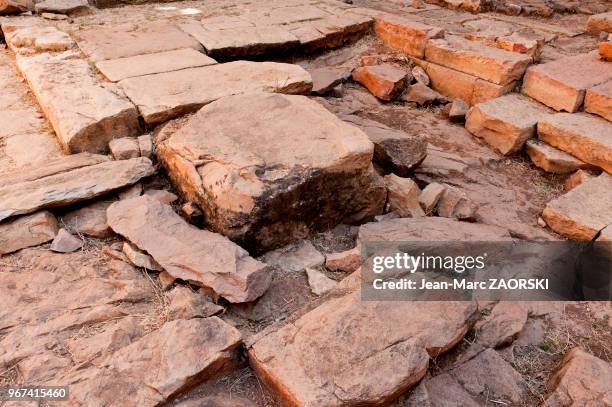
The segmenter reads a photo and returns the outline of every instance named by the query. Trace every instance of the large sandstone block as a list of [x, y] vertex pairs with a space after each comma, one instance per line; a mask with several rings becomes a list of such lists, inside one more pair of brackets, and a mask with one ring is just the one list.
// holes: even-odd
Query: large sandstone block
[[269, 272], [266, 265], [254, 259], [243, 249], [225, 237], [209, 231], [199, 229], [189, 224], [173, 211], [172, 207], [152, 197], [144, 195], [139, 197], [120, 201], [110, 206], [107, 211], [107, 221], [110, 227], [149, 254], [172, 276], [192, 283], [210, 288], [231, 302], [248, 302], [253, 301], [262, 295], [268, 287], [270, 282]]
[[305, 236], [312, 230], [317, 230], [343, 221], [356, 221], [378, 213], [385, 198], [384, 187], [373, 174], [371, 168], [373, 145], [362, 131], [340, 120], [319, 104], [305, 97], [263, 93], [225, 97], [204, 107], [175, 132], [161, 135], [165, 139], [157, 148], [158, 156], [176, 184], [189, 201], [198, 203], [202, 207], [209, 227], [257, 251], [281, 245]]
[[536, 126], [539, 121], [551, 113], [546, 107], [522, 95], [513, 93], [473, 106], [467, 113], [465, 127], [469, 132], [485, 141], [494, 148], [505, 155], [517, 153], [522, 149], [525, 142], [536, 134]]
[[127, 95], [137, 106], [146, 124], [157, 124], [187, 113], [193, 112], [205, 105], [224, 96], [255, 92], [275, 92], [293, 94], [310, 94], [313, 81], [307, 71], [297, 65], [268, 62], [235, 61], [228, 63], [188, 69], [178, 71], [125, 79], [119, 83]]
[[127, 100], [113, 85], [100, 83], [96, 80], [89, 64], [70, 51], [60, 54], [43, 53], [32, 56], [17, 56], [17, 66], [27, 80], [43, 110], [53, 127], [64, 149], [70, 153], [86, 152], [103, 152], [111, 139], [139, 134], [138, 113], [134, 105]]
[[8, 184], [0, 185], [0, 221], [12, 216], [34, 212], [40, 209], [62, 206], [94, 198], [126, 186], [132, 185], [142, 178], [153, 174], [155, 170], [150, 160], [145, 158], [136, 158], [128, 160], [104, 162], [97, 164], [64, 171], [34, 179], [28, 179]]
[[431, 81], [432, 88], [443, 95], [454, 99], [458, 98], [464, 100], [467, 104], [472, 105], [488, 101], [488, 100], [497, 98], [505, 94], [512, 92], [516, 86], [515, 82], [505, 85], [498, 85], [480, 78], [436, 64], [422, 61], [422, 63]]
[[9, 222], [0, 223], [0, 255], [8, 254], [27, 247], [36, 246], [47, 242], [53, 240], [59, 229], [56, 218], [49, 212], [42, 211], [31, 215], [21, 217]]
[[540, 139], [555, 147], [572, 155], [587, 163], [601, 168], [612, 174], [612, 123], [599, 117], [583, 113], [570, 114], [566, 113], [559, 113], [544, 119], [538, 123], [538, 134]]
[[333, 407], [367, 405], [384, 405], [420, 381], [426, 373], [429, 359], [447, 351], [460, 341], [468, 330], [478, 307], [472, 302], [403, 302], [361, 301], [361, 293], [357, 290], [345, 295], [332, 298], [313, 310], [283, 326], [265, 331], [254, 338], [248, 348], [249, 360], [258, 375], [275, 394], [284, 406], [316, 407], [321, 406]]
[[73, 35], [79, 47], [92, 61], [97, 62], [102, 60], [115, 59], [187, 48], [192, 48], [199, 51], [203, 50], [201, 45], [193, 38], [175, 26], [167, 23], [154, 22], [141, 25], [131, 24], [124, 24], [112, 26], [101, 26], [79, 30]]
[[521, 79], [525, 70], [532, 60], [529, 56], [488, 46], [478, 41], [471, 41], [459, 36], [447, 36], [442, 39], [432, 39], [427, 42], [425, 53], [425, 60], [462, 72], [466, 73], [499, 85], [505, 85]]
[[612, 11], [607, 11], [609, 12], [597, 14], [590, 16], [587, 22], [587, 31], [592, 34], [597, 34], [597, 35], [601, 32], [605, 32], [612, 33]]
[[612, 186], [612, 176], [604, 173], [594, 179], [588, 180], [556, 199], [548, 203], [543, 212], [542, 217], [550, 228], [560, 234], [574, 240], [588, 241], [593, 239], [597, 233], [612, 222]]
[[211, 65], [216, 63], [216, 61], [202, 53], [191, 48], [186, 48], [175, 50], [155, 53], [102, 61], [96, 63], [96, 66], [105, 77], [114, 83], [127, 78], [174, 71], [189, 68]]
[[612, 70], [606, 62], [600, 60], [595, 53], [588, 53], [559, 59], [548, 63], [533, 66], [527, 69], [524, 79], [522, 89], [523, 93], [544, 104], [558, 111], [576, 112], [582, 106], [587, 89], [612, 80]]
[[411, 56], [424, 58], [427, 41], [432, 38], [440, 38], [444, 37], [444, 29], [428, 25], [395, 15], [386, 14], [378, 14], [375, 18], [374, 29], [377, 36], [387, 45], [393, 48], [398, 49]]
[[587, 90], [585, 98], [585, 111], [591, 113], [596, 114], [611, 122], [612, 122], [612, 80]]

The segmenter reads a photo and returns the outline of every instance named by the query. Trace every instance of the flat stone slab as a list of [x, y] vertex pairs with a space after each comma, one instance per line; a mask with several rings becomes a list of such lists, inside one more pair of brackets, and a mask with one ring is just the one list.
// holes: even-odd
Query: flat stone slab
[[589, 241], [593, 239], [597, 233], [612, 222], [612, 207], [610, 203], [612, 199], [612, 176], [604, 173], [596, 178], [588, 180], [556, 199], [548, 203], [543, 212], [542, 217], [550, 228], [561, 235], [574, 240]]
[[56, 218], [49, 211], [42, 211], [31, 215], [20, 217], [12, 221], [0, 223], [0, 256], [28, 247], [39, 245], [53, 240], [59, 229]]
[[195, 39], [172, 24], [164, 23], [148, 23], [143, 25], [127, 24], [89, 28], [77, 31], [74, 36], [80, 49], [94, 62], [110, 59], [115, 59], [187, 48], [192, 48], [199, 51], [203, 50], [202, 46]]
[[527, 67], [533, 61], [529, 56], [488, 46], [478, 41], [471, 41], [459, 36], [447, 36], [442, 39], [432, 39], [427, 42], [425, 57], [427, 61], [478, 77], [499, 85], [505, 85], [521, 79]]
[[507, 85], [498, 85], [483, 79], [440, 65], [424, 61], [420, 63], [425, 70], [431, 81], [431, 87], [438, 92], [445, 96], [455, 99], [461, 99], [471, 106], [483, 102], [500, 97], [513, 91], [516, 86], [514, 82]]
[[172, 207], [152, 197], [144, 195], [139, 197], [120, 201], [110, 206], [107, 211], [107, 222], [115, 232], [127, 238], [140, 249], [145, 251], [172, 276], [192, 283], [210, 288], [231, 302], [250, 302], [261, 296], [269, 286], [270, 278], [267, 266], [249, 256], [248, 252], [221, 235], [197, 228], [189, 224], [173, 211]]
[[522, 89], [523, 93], [544, 104], [558, 111], [577, 112], [583, 104], [587, 89], [612, 80], [612, 70], [607, 62], [599, 60], [597, 53], [588, 53], [559, 59], [548, 63], [536, 65], [528, 68], [524, 77]]
[[428, 25], [399, 16], [385, 13], [379, 13], [375, 18], [375, 22], [374, 27], [376, 35], [387, 45], [393, 48], [400, 50], [413, 57], [424, 58], [427, 41], [432, 38], [440, 38], [444, 36], [444, 29], [437, 27]]
[[323, 95], [332, 91], [334, 87], [342, 83], [351, 77], [351, 72], [349, 68], [335, 67], [324, 67], [322, 68], [308, 69], [309, 74], [310, 73], [313, 80], [313, 85], [312, 94], [317, 95]]
[[589, 89], [586, 93], [584, 107], [586, 112], [596, 114], [607, 120], [612, 122], [612, 79], [610, 81]]
[[380, 64], [382, 65], [365, 66], [357, 68], [352, 72], [352, 78], [366, 87], [372, 94], [378, 98], [386, 101], [390, 101], [398, 97], [406, 88], [408, 77], [412, 75], [402, 68], [389, 64]]
[[559, 174], [567, 174], [575, 171], [579, 169], [586, 169], [593, 168], [592, 166], [584, 163], [571, 155], [566, 153], [538, 140], [528, 140], [526, 144], [526, 150], [532, 162], [538, 167], [548, 172]]
[[397, 302], [361, 301], [361, 295], [358, 289], [345, 295], [333, 295], [323, 304], [300, 317], [290, 318], [290, 323], [264, 331], [254, 337], [247, 347], [250, 363], [259, 377], [274, 393], [283, 404], [308, 407], [358, 405], [381, 405], [390, 401], [420, 381], [426, 373], [429, 359], [450, 349], [463, 338], [477, 309], [473, 302]]
[[538, 134], [540, 139], [557, 148], [568, 153], [585, 162], [601, 168], [612, 174], [612, 123], [599, 117], [583, 113], [570, 114], [566, 113], [559, 113], [544, 119], [538, 123]]
[[45, 0], [35, 4], [35, 12], [39, 14], [44, 13], [69, 14], [80, 12], [85, 10], [89, 8], [89, 4], [87, 0]]
[[108, 79], [113, 82], [117, 82], [124, 79], [134, 77], [175, 71], [183, 69], [205, 66], [215, 64], [215, 60], [202, 53], [191, 48], [186, 48], [175, 50], [163, 52], [102, 61], [95, 63], [98, 70]]
[[12, 216], [34, 212], [40, 209], [63, 206], [93, 198], [133, 184], [142, 178], [153, 174], [155, 170], [150, 160], [145, 158], [136, 158], [131, 160], [111, 161], [69, 170], [40, 178], [13, 183], [6, 185], [0, 185], [0, 221]]
[[288, 54], [295, 50], [300, 43], [297, 37], [284, 28], [276, 26], [256, 26], [209, 30], [202, 24], [193, 22], [181, 24], [180, 28], [191, 35], [202, 44], [208, 55], [214, 58], [239, 58], [277, 54], [281, 53]]
[[552, 113], [550, 109], [520, 94], [513, 93], [473, 106], [467, 113], [465, 126], [468, 131], [477, 137], [481, 138], [491, 146], [503, 154], [508, 155], [519, 152], [523, 147], [525, 142], [536, 134], [537, 123], [543, 118]]
[[158, 156], [175, 184], [187, 199], [198, 204], [203, 209], [208, 227], [255, 251], [277, 247], [306, 236], [309, 231], [326, 228], [343, 220], [364, 218], [380, 211], [384, 198], [381, 193], [384, 188], [372, 173], [371, 165], [373, 145], [362, 131], [342, 121], [319, 104], [305, 97], [265, 93], [254, 93], [225, 97], [204, 107], [177, 130], [162, 131], [159, 138], [164, 139], [157, 147]]
[[[157, 124], [187, 113], [193, 112], [209, 103], [225, 96], [255, 92], [275, 92], [293, 94], [307, 94], [311, 91], [312, 79], [304, 69], [296, 65], [268, 62], [235, 61], [228, 63], [196, 68], [185, 69], [178, 71], [125, 79], [119, 83], [129, 98], [137, 105], [146, 124]], [[150, 86], [153, 82], [157, 86]]]

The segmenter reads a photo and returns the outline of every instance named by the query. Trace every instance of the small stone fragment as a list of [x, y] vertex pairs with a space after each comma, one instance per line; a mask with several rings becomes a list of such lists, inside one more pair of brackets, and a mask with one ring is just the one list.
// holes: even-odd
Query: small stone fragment
[[325, 258], [307, 239], [269, 252], [264, 255], [261, 260], [266, 264], [278, 267], [284, 270], [297, 272], [305, 269], [318, 267], [324, 264]]
[[213, 303], [206, 295], [198, 292], [194, 292], [191, 288], [179, 285], [167, 294], [170, 299], [168, 314], [169, 320], [200, 318], [207, 318], [218, 314], [224, 311], [223, 307]]
[[420, 106], [428, 106], [433, 104], [437, 102], [443, 103], [448, 101], [448, 99], [439, 93], [420, 82], [414, 84], [409, 86], [407, 92], [401, 99], [405, 102], [413, 102]]
[[612, 11], [607, 12], [590, 16], [587, 22], [587, 31], [591, 34], [597, 35], [602, 32], [612, 33]]
[[366, 87], [373, 95], [382, 100], [390, 101], [398, 97], [404, 90], [408, 81], [406, 80], [410, 74], [404, 70], [390, 64], [383, 64], [381, 65], [358, 67], [352, 74], [352, 78]]
[[455, 98], [450, 106], [449, 115], [449, 120], [454, 123], [459, 123], [464, 121], [470, 107], [461, 99]]
[[311, 76], [313, 81], [312, 94], [317, 95], [323, 95], [332, 91], [336, 86], [349, 79], [351, 75], [350, 69], [344, 68], [326, 68], [320, 68], [308, 70]]
[[68, 16], [61, 14], [51, 13], [43, 12], [41, 15], [41, 17], [49, 20], [59, 21], [68, 19]]
[[564, 192], [568, 192], [576, 187], [589, 180], [596, 178], [596, 176], [589, 172], [581, 169], [579, 169], [568, 177], [564, 183]]
[[414, 181], [409, 178], [401, 178], [394, 174], [388, 174], [384, 179], [389, 192], [388, 201], [391, 211], [396, 211], [403, 217], [423, 217], [425, 214], [419, 203], [419, 198], [420, 190]]
[[174, 283], [177, 279], [175, 278], [167, 272], [166, 271], [162, 271], [158, 274], [158, 278], [161, 286], [164, 291], [168, 290]]
[[434, 209], [438, 203], [447, 188], [443, 185], [435, 182], [427, 185], [420, 194], [418, 199], [421, 206], [426, 214], [431, 214]]
[[311, 290], [315, 295], [320, 296], [324, 295], [337, 286], [337, 282], [329, 278], [322, 273], [316, 270], [310, 268], [306, 268], [306, 272], [308, 277], [308, 282], [310, 286]]
[[152, 257], [134, 247], [134, 246], [126, 242], [124, 242], [122, 249], [123, 252], [132, 264], [137, 267], [143, 268], [147, 270], [158, 271], [162, 271], [163, 269]]
[[44, 13], [53, 13], [58, 14], [73, 15], [85, 12], [89, 9], [89, 5], [87, 0], [45, 0], [35, 4], [35, 12], [39, 14]]
[[145, 135], [139, 136], [137, 139], [140, 152], [140, 156], [148, 158], [152, 158], [153, 152], [153, 145], [151, 135], [147, 134]]
[[201, 210], [195, 203], [191, 202], [186, 202], [188, 203], [183, 204], [180, 209], [180, 213], [189, 223], [194, 224], [199, 224], [203, 219], [203, 214]]
[[165, 190], [152, 189], [150, 190], [146, 190], [143, 194], [149, 196], [158, 200], [162, 203], [170, 205], [177, 201], [178, 197], [174, 194]]
[[83, 241], [72, 235], [66, 230], [62, 228], [55, 237], [50, 247], [51, 250], [56, 252], [63, 253], [70, 253], [75, 251], [83, 247]]
[[329, 270], [333, 272], [352, 272], [359, 268], [361, 264], [361, 251], [359, 246], [354, 248], [346, 251], [335, 253], [330, 253], [326, 255], [325, 267]]
[[475, 219], [476, 213], [478, 208], [464, 193], [456, 188], [447, 186], [443, 194], [438, 203], [437, 211], [439, 216], [449, 218], [454, 218], [462, 220], [471, 220]]
[[415, 65], [412, 69], [411, 73], [414, 78], [417, 82], [421, 83], [426, 86], [430, 86], [430, 79], [429, 77], [423, 68], [417, 65]]
[[114, 202], [109, 200], [107, 201], [101, 201], [93, 203], [67, 213], [61, 218], [68, 228], [81, 234], [88, 236], [102, 238], [109, 237], [113, 233], [107, 223], [106, 214], [106, 209]]
[[128, 137], [121, 137], [123, 138], [114, 139], [109, 142], [109, 147], [113, 156], [117, 160], [124, 160], [139, 157], [140, 155], [139, 143], [138, 143], [137, 139]]
[[0, 223], [0, 256], [11, 253], [24, 248], [39, 245], [45, 243], [54, 239], [58, 232], [59, 227], [56, 219], [50, 212], [42, 211], [37, 213], [17, 218], [11, 221]]

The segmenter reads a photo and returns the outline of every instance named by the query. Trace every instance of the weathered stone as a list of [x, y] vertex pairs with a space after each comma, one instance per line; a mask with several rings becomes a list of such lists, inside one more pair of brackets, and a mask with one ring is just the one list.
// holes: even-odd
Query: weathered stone
[[79, 30], [74, 35], [80, 49], [94, 62], [123, 58], [187, 48], [192, 48], [198, 51], [202, 50], [202, 46], [190, 36], [171, 24], [154, 22], [141, 25], [131, 24], [126, 24], [111, 26], [101, 26]]
[[137, 267], [144, 268], [147, 270], [157, 271], [161, 271], [164, 269], [158, 264], [157, 264], [153, 258], [145, 253], [139, 250], [130, 244], [124, 241], [122, 248], [123, 252], [131, 264]]
[[181, 29], [191, 35], [203, 45], [208, 55], [214, 58], [240, 58], [269, 55], [284, 53], [291, 53], [300, 43], [297, 37], [290, 32], [279, 26], [268, 26], [238, 27], [219, 30], [208, 30], [203, 24], [196, 22], [192, 22], [179, 25]]
[[447, 36], [443, 39], [434, 39], [427, 42], [425, 60], [501, 85], [506, 85], [521, 79], [526, 68], [532, 61], [530, 57], [487, 46], [479, 42], [468, 40], [459, 36]]
[[57, 207], [91, 199], [129, 185], [133, 184], [142, 178], [153, 174], [154, 170], [151, 161], [145, 158], [136, 158], [136, 159], [117, 161], [110, 161], [71, 170], [31, 180], [27, 180], [7, 185], [0, 184], [0, 220], [17, 215], [29, 213], [45, 208]]
[[605, 32], [612, 33], [612, 10], [607, 12], [590, 16], [587, 22], [587, 31], [592, 34], [598, 34], [601, 32]]
[[612, 123], [596, 116], [582, 113], [573, 114], [565, 113], [559, 113], [544, 119], [538, 123], [538, 134], [540, 139], [557, 148], [570, 154], [586, 163], [599, 167], [612, 174], [612, 140], [610, 136], [612, 132]]
[[0, 223], [0, 256], [25, 248], [42, 244], [52, 240], [56, 235], [59, 228], [56, 218], [50, 213], [46, 211], [42, 211], [34, 214], [18, 218], [12, 221]]
[[507, 51], [515, 52], [528, 55], [534, 62], [538, 60], [542, 51], [545, 41], [544, 37], [538, 33], [519, 31], [515, 31], [511, 35], [498, 37], [495, 40], [496, 46]]
[[330, 68], [326, 67], [322, 68], [310, 69], [309, 72], [311, 75], [313, 82], [312, 94], [317, 95], [323, 95], [332, 91], [334, 87], [346, 81], [351, 75], [351, 70], [344, 68]]
[[223, 312], [224, 308], [214, 303], [205, 295], [201, 293], [195, 292], [190, 288], [185, 286], [178, 286], [168, 293], [170, 300], [168, 315], [169, 320], [183, 319], [187, 320], [193, 318], [205, 318], [213, 316]]
[[568, 405], [599, 406], [608, 405], [612, 391], [612, 368], [609, 363], [586, 352], [577, 346], [566, 354], [559, 367], [552, 375], [547, 387], [552, 391], [542, 406], [551, 407]]
[[454, 377], [447, 373], [442, 373], [432, 378], [424, 379], [420, 383], [412, 392], [409, 397], [405, 406], [408, 407], [434, 406], [443, 406], [448, 404], [451, 400], [458, 405], [462, 407], [478, 407], [480, 406], [462, 386], [457, 381]]
[[610, 35], [607, 39], [607, 40], [600, 42], [598, 49], [598, 52], [601, 59], [605, 61], [611, 62], [612, 60], [612, 34], [610, 34]]
[[[258, 375], [284, 404], [307, 406], [373, 405], [387, 403], [399, 394], [418, 382], [426, 373], [429, 358], [444, 352], [453, 347], [468, 330], [469, 322], [476, 310], [476, 306], [469, 302], [454, 303], [398, 302], [361, 301], [360, 291], [356, 290], [345, 295], [331, 298], [315, 309], [279, 328], [270, 329], [255, 337], [248, 346], [249, 360]], [[371, 332], [376, 332], [376, 340], [372, 340]], [[369, 374], [374, 370], [378, 372], [375, 377]]]
[[22, 4], [20, 4], [14, 0], [0, 0], [0, 14], [4, 15], [5, 14], [17, 14], [27, 10], [26, 9]]
[[435, 208], [444, 193], [447, 188], [443, 185], [435, 182], [429, 184], [425, 187], [421, 193], [418, 198], [419, 203], [423, 209], [426, 214], [431, 214]]
[[596, 114], [604, 118], [610, 122], [612, 122], [612, 80], [587, 90], [585, 98], [585, 103], [584, 107], [586, 112]]
[[600, 60], [595, 53], [587, 53], [563, 58], [550, 62], [533, 66], [527, 69], [522, 86], [522, 93], [558, 111], [575, 112], [582, 106], [587, 89], [612, 80], [612, 72], [606, 62]]
[[411, 70], [412, 75], [417, 82], [421, 83], [426, 86], [430, 86], [430, 81], [429, 77], [423, 68], [417, 65], [413, 67], [412, 72]]
[[[158, 157], [167, 169], [171, 178], [187, 200], [197, 203], [203, 210], [209, 227], [256, 251], [274, 248], [306, 236], [309, 231], [329, 227], [342, 221], [356, 222], [380, 212], [384, 198], [384, 189], [372, 171], [371, 165], [373, 146], [365, 134], [358, 129], [343, 122], [319, 104], [304, 97], [262, 93], [223, 98], [201, 109], [180, 128], [157, 146]], [[289, 136], [278, 137], [281, 133]]]
[[413, 170], [421, 164], [427, 155], [427, 142], [425, 138], [412, 136], [398, 130], [392, 129], [378, 122], [353, 115], [341, 115], [342, 119], [358, 127], [366, 133], [369, 138], [374, 144], [374, 162], [385, 169], [398, 175], [404, 177], [408, 177]]
[[612, 221], [612, 208], [609, 204], [612, 198], [612, 176], [604, 173], [596, 178], [585, 182], [563, 195], [547, 204], [542, 215], [548, 226], [556, 232], [571, 239], [585, 241], [590, 241], [601, 230]]
[[522, 95], [513, 93], [473, 106], [467, 114], [465, 127], [472, 134], [482, 139], [504, 155], [510, 155], [519, 152], [527, 140], [535, 135], [537, 123], [552, 113], [544, 106]]
[[444, 30], [440, 28], [413, 21], [403, 17], [385, 13], [375, 16], [375, 23], [374, 27], [376, 35], [387, 45], [393, 48], [398, 49], [413, 57], [423, 58], [425, 54], [425, 49], [428, 39], [433, 38], [442, 38], [444, 35]]
[[122, 403], [127, 407], [137, 406], [150, 407], [156, 406], [206, 380], [236, 368], [237, 353], [241, 342], [241, 335], [236, 329], [216, 317], [169, 321], [159, 329], [145, 336], [116, 352], [99, 368], [81, 373], [83, 377], [79, 377], [79, 372], [75, 372], [75, 384], [71, 385], [70, 403], [76, 405], [104, 405], [113, 404], [118, 397], [122, 397]]
[[198, 67], [216, 64], [215, 60], [192, 48], [180, 49], [162, 52], [100, 61], [96, 63], [96, 66], [105, 77], [113, 82], [117, 82], [127, 78], [175, 71], [188, 68]]
[[532, 162], [538, 167], [548, 172], [559, 174], [565, 174], [573, 172], [581, 168], [590, 168], [591, 166], [566, 153], [538, 140], [528, 140], [526, 144], [526, 150]]
[[191, 202], [187, 202], [181, 206], [180, 211], [181, 216], [186, 219], [189, 223], [196, 224], [203, 220], [203, 214], [201, 210], [195, 203]]
[[120, 200], [130, 199], [131, 198], [141, 196], [143, 193], [143, 187], [141, 183], [137, 183], [133, 185], [120, 191], [117, 195]]
[[321, 272], [310, 268], [306, 268], [307, 277], [312, 293], [318, 296], [321, 296], [326, 294], [335, 288], [337, 284], [337, 282], [331, 279], [326, 276]]
[[57, 21], [66, 20], [70, 19], [69, 18], [68, 16], [64, 14], [60, 14], [43, 12], [42, 14], [41, 12], [41, 17], [45, 19]]
[[[293, 94], [309, 94], [313, 83], [310, 76], [304, 69], [296, 65], [268, 62], [235, 61], [228, 63], [145, 76], [125, 79], [119, 83], [129, 98], [137, 105], [146, 123], [152, 125], [171, 119], [180, 115], [196, 111], [204, 105], [226, 96], [264, 91]], [[154, 82], [158, 86], [150, 86]]]
[[513, 91], [516, 85], [512, 83], [503, 86], [495, 84], [468, 74], [457, 71], [437, 64], [425, 62], [423, 65], [431, 81], [432, 88], [443, 95], [453, 99], [458, 98], [464, 100], [468, 105], [472, 105], [484, 102], [496, 98]]
[[461, 99], [458, 98], [453, 100], [449, 112], [449, 120], [454, 123], [458, 123], [464, 121], [470, 107]]
[[467, 197], [467, 195], [457, 188], [449, 186], [446, 186], [446, 188], [438, 203], [437, 211], [439, 216], [449, 218], [453, 218], [465, 220], [474, 220], [475, 218], [478, 207]]
[[158, 276], [159, 282], [163, 290], [167, 290], [172, 287], [176, 280], [176, 278], [171, 275], [167, 272], [163, 271], [158, 274]]
[[403, 102], [411, 102], [415, 103], [419, 106], [426, 106], [431, 105], [437, 102], [448, 102], [448, 99], [443, 96], [437, 92], [426, 86], [420, 82], [415, 83], [415, 84], [408, 86], [407, 92], [402, 97]]
[[321, 266], [325, 261], [325, 257], [307, 240], [303, 240], [297, 243], [271, 251], [262, 256], [261, 260], [267, 264], [273, 266], [280, 268], [284, 270], [296, 272], [301, 271], [307, 268], [313, 268]]
[[117, 160], [123, 160], [140, 157], [140, 152], [139, 145], [137, 139], [129, 137], [125, 137], [117, 139], [112, 139], [109, 143], [109, 148], [113, 156]]
[[106, 214], [106, 209], [114, 202], [109, 200], [107, 201], [99, 201], [69, 212], [62, 217], [62, 222], [71, 230], [79, 234], [93, 237], [104, 238], [112, 235], [112, 231], [107, 223]]
[[178, 197], [174, 194], [170, 192], [165, 190], [153, 189], [149, 189], [144, 192], [144, 195], [146, 195], [156, 199], [162, 203], [170, 205], [177, 201]]
[[152, 158], [153, 153], [153, 149], [154, 149], [152, 140], [151, 135], [146, 134], [146, 135], [139, 136], [137, 139], [140, 152], [140, 156], [148, 158]]
[[346, 251], [336, 253], [332, 253], [326, 254], [325, 267], [329, 270], [333, 272], [352, 272], [356, 270], [360, 267], [361, 263], [361, 251], [358, 245], [357, 247]]
[[528, 316], [528, 311], [520, 303], [504, 301], [500, 301], [493, 309], [490, 314], [476, 324], [477, 333], [476, 342], [485, 347], [498, 347], [508, 345], [514, 341], [526, 323]]
[[[567, 192], [582, 184], [583, 183], [596, 177], [596, 176], [584, 170], [577, 170], [576, 172], [569, 176], [566, 180], [563, 185], [564, 187], [564, 191]], [[543, 226], [546, 226], [545, 222]]]
[[384, 177], [388, 192], [388, 203], [391, 211], [396, 211], [403, 217], [420, 217], [425, 216], [425, 214], [419, 203], [420, 190], [414, 181], [409, 178], [401, 178], [394, 174], [390, 174]]
[[53, 241], [50, 247], [50, 250], [61, 253], [70, 253], [82, 248], [83, 244], [82, 240], [70, 234], [67, 230], [62, 228], [58, 232]]
[[89, 4], [87, 0], [46, 0], [36, 3], [34, 9], [36, 13], [40, 14], [45, 12], [70, 15], [77, 14], [85, 12], [89, 9]]
[[363, 85], [375, 96], [380, 99], [387, 101], [397, 98], [404, 90], [406, 86], [409, 73], [398, 67], [388, 64], [359, 67], [352, 72], [352, 78]]
[[32, 56], [18, 56], [17, 61], [18, 67], [30, 85], [45, 114], [51, 123], [63, 147], [71, 153], [104, 151], [111, 139], [134, 135], [139, 132], [138, 115], [136, 108], [120, 94], [115, 88], [108, 84], [101, 84], [97, 82], [90, 67], [86, 61], [77, 57], [73, 52], [69, 51], [62, 54], [55, 54], [44, 53]]
[[168, 206], [151, 197], [143, 196], [114, 203], [107, 211], [108, 222], [115, 232], [124, 236], [140, 249], [145, 251], [155, 259], [168, 273], [177, 278], [210, 288], [231, 302], [245, 302], [252, 301], [262, 295], [269, 285], [269, 276], [266, 266], [250, 257], [247, 252], [224, 237], [208, 231], [198, 229], [188, 224]]
[[68, 34], [52, 26], [28, 25], [21, 25], [7, 26], [7, 24], [2, 24], [2, 28], [5, 33], [5, 37], [7, 44], [16, 55], [31, 55], [40, 52], [60, 52], [69, 50], [77, 45]]

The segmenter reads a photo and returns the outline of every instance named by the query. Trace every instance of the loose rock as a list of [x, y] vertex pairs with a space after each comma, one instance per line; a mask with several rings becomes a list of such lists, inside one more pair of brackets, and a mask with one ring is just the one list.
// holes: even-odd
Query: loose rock
[[312, 291], [315, 295], [320, 296], [324, 295], [336, 287], [337, 282], [329, 278], [319, 271], [310, 268], [306, 268], [306, 272], [308, 277], [308, 282]]
[[59, 227], [56, 219], [50, 212], [42, 211], [34, 214], [18, 218], [12, 221], [0, 223], [0, 256], [14, 252], [21, 249], [42, 244], [54, 239], [58, 232]]
[[262, 261], [269, 265], [275, 266], [284, 270], [297, 272], [309, 268], [315, 268], [324, 264], [326, 258], [307, 240], [303, 240], [298, 243], [283, 247], [267, 253], [262, 257]]
[[394, 174], [390, 174], [384, 177], [387, 188], [389, 192], [388, 199], [389, 206], [391, 211], [396, 211], [403, 217], [421, 217], [425, 215], [419, 203], [420, 190], [416, 184], [412, 179], [399, 177]]
[[361, 251], [359, 247], [354, 248], [343, 252], [336, 253], [332, 253], [326, 254], [325, 267], [329, 270], [333, 272], [352, 272], [356, 270], [360, 267], [362, 259], [361, 256]]
[[534, 140], [529, 140], [526, 144], [526, 150], [533, 163], [538, 167], [548, 172], [559, 174], [565, 174], [573, 172], [581, 168], [590, 168], [591, 166], [566, 153], [540, 141]]
[[111, 152], [116, 160], [124, 160], [139, 157], [140, 155], [139, 145], [137, 139], [128, 137], [121, 138], [110, 140], [109, 147]]
[[360, 67], [354, 70], [352, 74], [352, 78], [366, 87], [373, 95], [382, 100], [390, 101], [398, 97], [404, 90], [407, 84], [409, 73], [402, 69], [389, 64], [383, 64], [381, 65]]
[[50, 247], [51, 250], [56, 252], [63, 253], [70, 253], [75, 251], [83, 247], [83, 241], [72, 235], [66, 230], [62, 228], [58, 232], [53, 241]]
[[108, 237], [112, 235], [112, 231], [107, 223], [106, 216], [106, 210], [114, 201], [107, 200], [93, 203], [69, 212], [62, 217], [63, 223], [65, 223], [68, 228], [80, 234], [93, 237], [104, 238]]
[[144, 268], [147, 270], [158, 271], [162, 271], [163, 269], [160, 265], [155, 262], [152, 257], [144, 253], [125, 241], [122, 247], [122, 251], [130, 262], [132, 264], [137, 267]]
[[459, 123], [464, 121], [470, 107], [461, 99], [454, 99], [451, 105], [449, 112], [449, 120], [454, 123]]
[[434, 209], [438, 203], [447, 188], [443, 185], [435, 182], [427, 185], [423, 190], [419, 196], [418, 200], [421, 206], [426, 214], [431, 214]]

